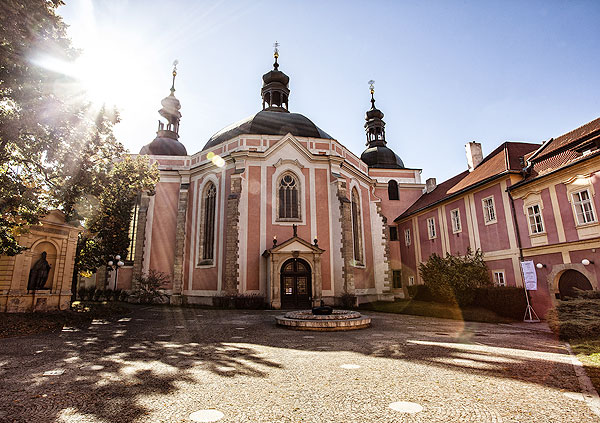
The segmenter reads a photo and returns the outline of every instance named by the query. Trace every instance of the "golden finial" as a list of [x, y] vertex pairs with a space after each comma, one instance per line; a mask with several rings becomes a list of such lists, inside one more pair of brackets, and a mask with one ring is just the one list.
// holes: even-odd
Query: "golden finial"
[[279, 53], [278, 48], [280, 45], [277, 41], [273, 44], [274, 50], [274, 57], [276, 60], [279, 56]]
[[373, 80], [369, 80], [368, 82], [370, 90], [370, 92], [373, 96], [374, 92], [374, 85], [375, 81]]
[[174, 87], [175, 79], [175, 78], [177, 74], [177, 69], [178, 61], [176, 58], [173, 63], [173, 69], [172, 73], [173, 79], [171, 90], [171, 93], [174, 93], [175, 89]]

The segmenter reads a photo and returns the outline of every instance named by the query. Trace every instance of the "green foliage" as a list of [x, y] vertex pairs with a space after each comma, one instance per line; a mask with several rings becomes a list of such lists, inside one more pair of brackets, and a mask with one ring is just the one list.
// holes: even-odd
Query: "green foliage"
[[129, 301], [137, 303], [165, 303], [168, 301], [168, 297], [164, 294], [163, 289], [170, 281], [170, 277], [164, 273], [150, 268], [148, 274], [143, 274], [138, 280], [138, 288], [129, 295]]
[[83, 220], [94, 210], [98, 198], [110, 182], [108, 176], [115, 160], [123, 155], [125, 149], [113, 136], [113, 127], [119, 120], [117, 112], [100, 108], [96, 108], [80, 95], [82, 89], [75, 79], [47, 69], [40, 65], [43, 55], [59, 61], [72, 62], [78, 55], [66, 35], [64, 22], [56, 13], [56, 8], [63, 3], [59, 0], [7, 0], [2, 3], [0, 14], [0, 137], [0, 254], [16, 255], [25, 248], [18, 244], [18, 236], [25, 232], [52, 208], [60, 208], [66, 215], [68, 220]]
[[475, 288], [492, 285], [488, 272], [487, 266], [484, 261], [482, 252], [479, 250], [473, 253], [469, 248], [465, 256], [455, 256], [448, 254], [443, 258], [434, 253], [430, 256], [428, 262], [419, 264], [419, 271], [424, 281], [434, 298], [441, 302], [450, 303], [456, 303], [460, 305], [468, 305], [473, 302], [475, 295]]
[[419, 301], [435, 301], [435, 300], [428, 286], [420, 284], [416, 285], [410, 285], [407, 287], [408, 293], [410, 298]]
[[580, 338], [587, 339], [598, 339], [600, 332], [600, 299], [572, 299], [568, 301], [561, 301], [555, 309], [550, 310], [546, 316], [547, 321], [551, 329], [558, 334], [561, 339], [576, 339]]
[[493, 311], [499, 315], [515, 319], [523, 319], [527, 304], [524, 288], [520, 287], [500, 287], [491, 286], [487, 287], [480, 287], [475, 289], [475, 295], [472, 305], [485, 308]]
[[126, 257], [130, 242], [128, 230], [132, 219], [131, 213], [139, 194], [144, 191], [152, 192], [159, 179], [159, 173], [156, 165], [150, 165], [147, 158], [143, 156], [131, 157], [127, 156], [113, 164], [106, 177], [106, 184], [104, 189], [99, 195], [99, 203], [90, 214], [86, 222], [87, 231], [80, 236], [78, 244], [77, 267], [79, 271], [95, 271], [99, 267], [106, 264], [109, 259], [117, 254]]

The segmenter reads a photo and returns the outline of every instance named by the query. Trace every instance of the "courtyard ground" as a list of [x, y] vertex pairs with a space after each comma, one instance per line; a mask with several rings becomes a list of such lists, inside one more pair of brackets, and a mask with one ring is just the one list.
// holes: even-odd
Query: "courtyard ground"
[[[582, 394], [579, 380], [564, 344], [538, 326], [475, 323], [371, 312], [374, 327], [360, 331], [327, 333], [292, 331], [275, 327], [274, 318], [278, 311], [245, 311], [158, 307], [136, 307], [128, 316], [109, 320], [96, 320], [84, 328], [66, 327], [60, 332], [0, 339], [0, 422], [188, 422], [190, 414], [199, 410], [216, 410], [223, 414], [221, 422], [580, 422], [599, 422], [598, 398]], [[394, 410], [402, 402], [415, 403], [412, 414]], [[215, 411], [201, 416], [219, 415]]]

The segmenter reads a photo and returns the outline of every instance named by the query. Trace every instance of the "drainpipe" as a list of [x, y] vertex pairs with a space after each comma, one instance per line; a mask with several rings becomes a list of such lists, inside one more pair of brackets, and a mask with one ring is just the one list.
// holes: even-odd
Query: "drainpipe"
[[507, 192], [510, 200], [511, 206], [511, 211], [514, 225], [515, 225], [517, 240], [517, 244], [519, 251], [519, 257], [520, 261], [523, 261], [524, 257], [523, 258], [523, 253], [520, 235], [520, 232], [517, 218], [516, 217], [515, 207], [514, 204], [514, 200], [511, 193], [507, 187], [506, 193]]

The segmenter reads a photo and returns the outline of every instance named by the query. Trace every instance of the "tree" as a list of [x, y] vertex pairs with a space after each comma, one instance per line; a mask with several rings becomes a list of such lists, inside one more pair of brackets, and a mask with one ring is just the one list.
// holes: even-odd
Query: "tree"
[[107, 183], [99, 198], [99, 202], [86, 221], [86, 231], [79, 239], [79, 252], [76, 265], [79, 271], [89, 271], [93, 272], [99, 267], [106, 264], [109, 258], [117, 254], [125, 257], [128, 251], [130, 240], [128, 232], [132, 216], [132, 211], [139, 194], [144, 191], [152, 192], [159, 179], [158, 167], [149, 165], [146, 157], [142, 156], [133, 157], [127, 156], [122, 160], [116, 161], [107, 176]]
[[[70, 220], [80, 221], [89, 217], [106, 189], [111, 189], [118, 171], [125, 165], [113, 165], [126, 151], [113, 135], [113, 127], [119, 120], [117, 112], [101, 108], [96, 108], [81, 95], [82, 91], [74, 79], [36, 65], [35, 58], [41, 52], [63, 61], [73, 61], [78, 54], [66, 36], [64, 23], [56, 13], [56, 8], [64, 3], [60, 0], [4, 0], [0, 8], [0, 255], [16, 255], [25, 248], [17, 243], [18, 235], [34, 224], [52, 208], [62, 209]], [[150, 166], [140, 162], [128, 170], [147, 176]], [[136, 178], [134, 174], [120, 174], [126, 179]]]
[[473, 301], [475, 297], [475, 289], [479, 287], [488, 286], [492, 285], [488, 272], [487, 266], [483, 259], [483, 255], [480, 249], [473, 253], [469, 247], [464, 257], [459, 255], [455, 256], [448, 254], [443, 258], [434, 253], [429, 258], [427, 262], [419, 264], [419, 271], [423, 279], [425, 284], [435, 299], [442, 302], [452, 303], [456, 303], [462, 306], [470, 305]]

